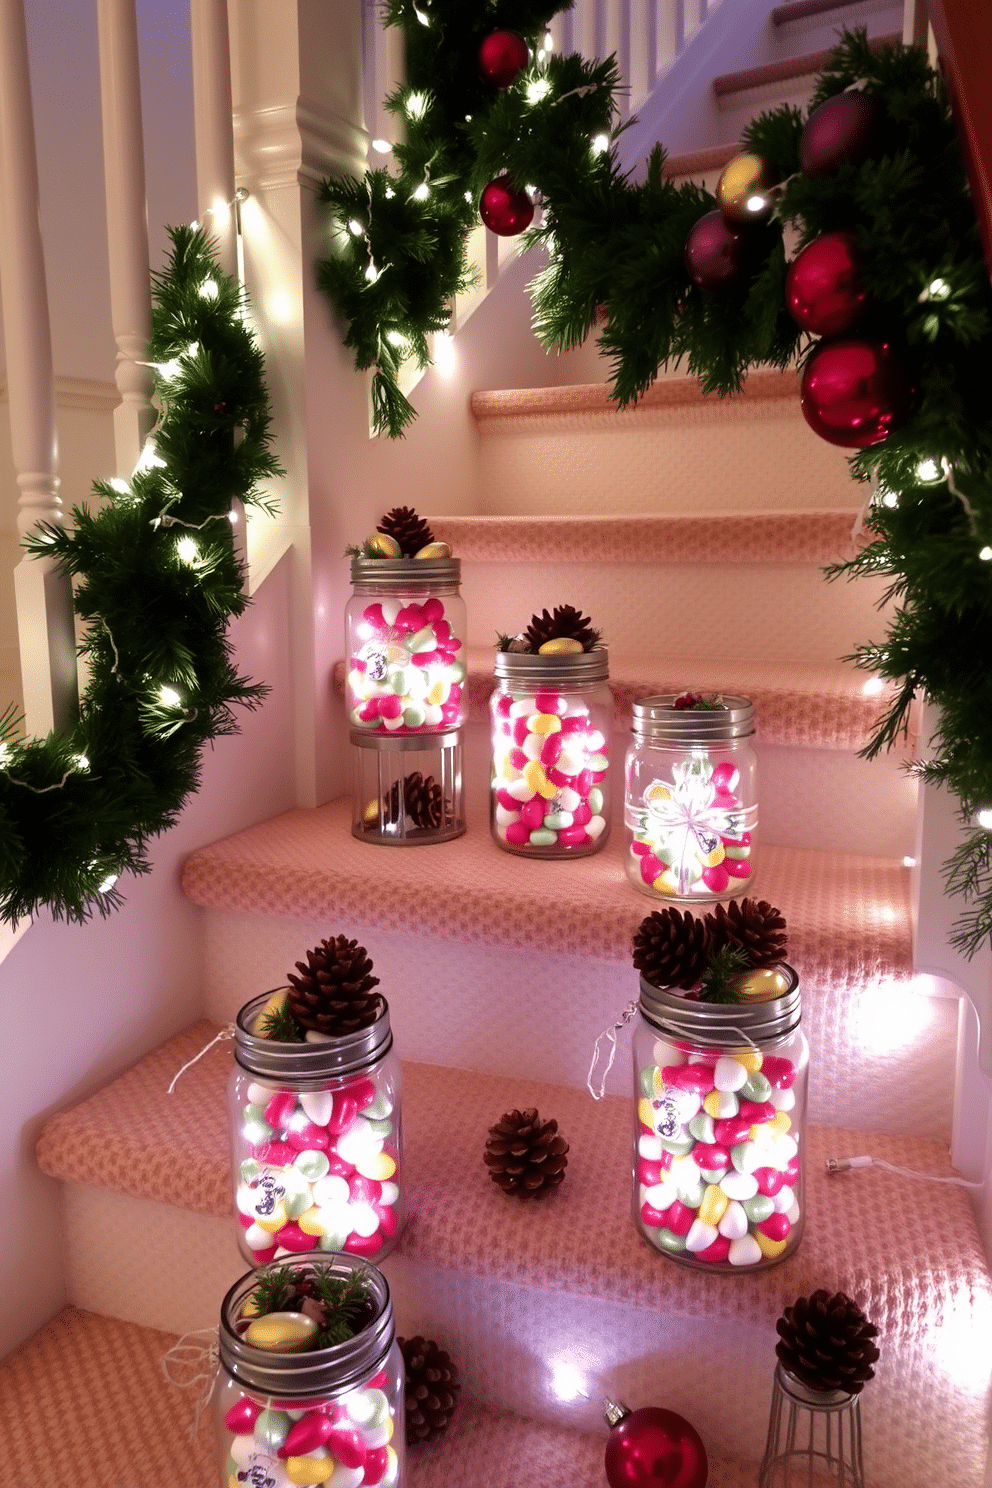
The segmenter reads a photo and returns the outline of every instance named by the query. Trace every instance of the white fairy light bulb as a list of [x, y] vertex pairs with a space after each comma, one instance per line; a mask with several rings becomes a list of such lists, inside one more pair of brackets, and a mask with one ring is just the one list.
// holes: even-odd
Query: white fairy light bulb
[[198, 291], [199, 295], [203, 298], [209, 300], [214, 300], [218, 298], [219, 294], [219, 288], [215, 280], [211, 279], [207, 279], [200, 284]]
[[881, 502], [884, 507], [892, 509], [898, 507], [899, 498], [897, 493], [887, 488], [883, 488], [881, 494]]
[[198, 555], [198, 547], [194, 539], [189, 536], [182, 536], [176, 543], [177, 554], [180, 560], [188, 564], [193, 563]]
[[377, 138], [372, 140], [372, 148], [379, 153], [384, 154], [388, 154], [392, 152], [393, 147], [391, 142], [382, 138]]
[[159, 690], [159, 700], [162, 705], [170, 707], [181, 705], [182, 699], [180, 693], [174, 688], [168, 685], [162, 684]]
[[884, 679], [874, 676], [866, 681], [862, 687], [862, 692], [864, 696], [877, 696], [884, 690], [885, 684]]
[[977, 812], [976, 821], [984, 829], [992, 831], [992, 808], [986, 808]]
[[417, 200], [425, 200], [429, 197], [430, 193], [429, 187], [426, 181], [420, 183], [412, 194], [413, 198]]
[[992, 561], [992, 546], [985, 545], [979, 552], [978, 556], [981, 561]]
[[407, 344], [404, 336], [398, 330], [392, 330], [386, 333], [386, 340], [393, 346], [397, 348], [403, 347]]
[[122, 495], [131, 495], [130, 487], [127, 482], [120, 478], [114, 477], [108, 483], [115, 492]]
[[414, 5], [414, 12], [419, 22], [426, 27], [429, 27], [431, 23], [430, 17]]
[[947, 299], [951, 292], [950, 286], [943, 278], [937, 277], [928, 284], [928, 294], [930, 299], [940, 301]]
[[600, 133], [592, 139], [592, 149], [594, 154], [600, 154], [606, 152], [609, 146], [609, 137], [605, 134]]
[[370, 263], [365, 270], [365, 279], [371, 283], [373, 283], [379, 278], [379, 271], [374, 263]]
[[166, 362], [154, 364], [157, 372], [164, 380], [169, 381], [178, 376], [181, 370], [181, 364], [178, 358], [173, 358]]
[[923, 483], [932, 483], [942, 479], [942, 469], [934, 459], [925, 459], [917, 465], [915, 474], [917, 479]]
[[553, 51], [554, 45], [554, 40], [551, 31], [546, 30], [543, 42], [544, 50], [549, 54]]
[[107, 893], [115, 885], [118, 880], [118, 874], [111, 873], [105, 876], [98, 886], [98, 893]]
[[77, 768], [84, 771], [89, 769], [90, 763], [88, 757], [81, 753], [74, 756], [74, 762]]
[[528, 104], [532, 106], [548, 95], [552, 91], [550, 83], [546, 77], [538, 77], [528, 83], [525, 92], [525, 97]]
[[166, 462], [158, 456], [153, 439], [149, 438], [144, 445], [135, 468], [136, 471], [148, 471], [154, 468], [165, 468]]
[[405, 110], [409, 118], [417, 120], [423, 117], [427, 108], [427, 96], [423, 93], [415, 91], [408, 95], [405, 104]]
[[365, 227], [363, 223], [354, 217], [349, 221], [348, 226], [351, 233], [359, 238], [365, 234]]
[[395, 195], [395, 191], [391, 188], [387, 188], [385, 194], [386, 199], [392, 199]]

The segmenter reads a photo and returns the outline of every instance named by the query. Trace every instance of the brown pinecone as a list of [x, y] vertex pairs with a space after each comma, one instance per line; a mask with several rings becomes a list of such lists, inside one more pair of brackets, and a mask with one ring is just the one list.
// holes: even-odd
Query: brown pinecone
[[522, 1112], [516, 1109], [505, 1114], [490, 1130], [484, 1156], [492, 1181], [506, 1193], [524, 1198], [545, 1196], [560, 1185], [564, 1178], [567, 1161], [568, 1144], [558, 1132], [557, 1120], [542, 1121], [535, 1107]]
[[408, 1339], [398, 1338], [405, 1365], [405, 1432], [407, 1445], [434, 1440], [446, 1431], [457, 1404], [461, 1388], [457, 1368], [449, 1354], [433, 1341], [418, 1335]]
[[[403, 784], [403, 808], [416, 826], [423, 829], [440, 827], [442, 818], [442, 794], [440, 785], [430, 774], [425, 778], [418, 770], [404, 777]], [[395, 781], [385, 801], [387, 820], [398, 821], [401, 815], [400, 783]]]
[[683, 912], [667, 906], [646, 916], [634, 934], [633, 947], [633, 963], [648, 983], [659, 988], [672, 987], [689, 990], [699, 985], [708, 969], [712, 948], [707, 922], [696, 918], [688, 911]]
[[380, 1014], [384, 1000], [381, 994], [372, 991], [380, 979], [370, 975], [373, 964], [364, 947], [340, 934], [336, 939], [322, 941], [318, 947], [307, 952], [307, 964], [296, 962], [299, 975], [287, 974], [290, 985], [284, 1009], [301, 1028], [339, 1037], [357, 1031], [372, 1024]]
[[578, 640], [585, 651], [592, 649], [599, 641], [600, 633], [592, 629], [590, 618], [583, 616], [580, 611], [569, 605], [554, 608], [552, 615], [545, 608], [540, 615], [533, 615], [523, 635], [533, 652], [537, 652], [542, 644], [554, 638], [565, 637]]
[[713, 913], [707, 916], [710, 937], [714, 951], [724, 946], [740, 950], [747, 956], [750, 969], [768, 968], [782, 961], [786, 953], [786, 922], [780, 911], [767, 902], [746, 898], [741, 901], [731, 900], [727, 905], [717, 904]]
[[398, 507], [392, 509], [384, 515], [377, 527], [377, 531], [390, 535], [399, 543], [403, 556], [412, 556], [422, 548], [435, 540], [433, 533], [428, 525], [413, 508]]
[[780, 1338], [775, 1353], [786, 1370], [802, 1383], [815, 1390], [828, 1391], [841, 1390], [849, 1394], [858, 1394], [875, 1373], [871, 1366], [879, 1359], [879, 1349], [872, 1340], [878, 1336], [878, 1328], [869, 1322], [855, 1302], [841, 1291], [832, 1295], [825, 1290], [817, 1290], [808, 1299], [800, 1296], [776, 1323]]

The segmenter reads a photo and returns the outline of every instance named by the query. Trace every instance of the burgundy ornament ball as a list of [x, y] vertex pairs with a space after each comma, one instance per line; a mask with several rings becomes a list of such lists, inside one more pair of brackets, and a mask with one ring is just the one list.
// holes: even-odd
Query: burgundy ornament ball
[[729, 287], [739, 275], [745, 252], [746, 234], [726, 221], [721, 211], [717, 210], [701, 216], [689, 231], [684, 250], [684, 266], [689, 277], [700, 289], [717, 290]]
[[880, 106], [875, 95], [860, 91], [849, 91], [834, 96], [823, 103], [811, 114], [803, 130], [800, 142], [800, 162], [802, 171], [815, 177], [828, 174], [845, 161], [854, 164], [860, 163], [869, 153], [880, 116]]
[[514, 236], [524, 231], [530, 224], [534, 215], [534, 205], [526, 191], [514, 187], [508, 175], [504, 174], [491, 181], [483, 190], [480, 201], [480, 214], [485, 225], [498, 236]]
[[[705, 1488], [708, 1477], [708, 1462], [704, 1444], [693, 1426], [684, 1418], [673, 1411], [656, 1407], [648, 1407], [626, 1413], [612, 1429], [606, 1444], [605, 1463], [606, 1475], [611, 1488]], [[611, 1402], [607, 1408], [607, 1420], [611, 1419]]]
[[523, 36], [512, 30], [498, 30], [485, 37], [480, 45], [478, 53], [478, 67], [483, 79], [497, 88], [506, 88], [512, 85], [528, 65], [530, 58], [529, 48]]
[[863, 448], [880, 443], [904, 424], [912, 411], [913, 390], [904, 367], [888, 343], [853, 339], [821, 342], [807, 362], [801, 383], [801, 408], [808, 425], [825, 441], [846, 448]]
[[801, 328], [815, 335], [834, 336], [847, 331], [857, 322], [869, 302], [865, 268], [854, 234], [837, 231], [824, 234], [807, 245], [790, 264], [786, 278], [785, 295], [788, 311]]

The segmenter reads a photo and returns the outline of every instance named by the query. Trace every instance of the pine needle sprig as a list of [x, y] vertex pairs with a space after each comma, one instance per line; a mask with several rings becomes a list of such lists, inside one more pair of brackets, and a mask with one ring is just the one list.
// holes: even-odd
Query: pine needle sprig
[[335, 1277], [326, 1267], [314, 1266], [310, 1274], [310, 1279], [323, 1309], [326, 1321], [318, 1333], [316, 1347], [323, 1348], [336, 1345], [355, 1335], [369, 1308], [369, 1297], [366, 1273], [358, 1271], [345, 1278]]
[[740, 990], [740, 978], [749, 969], [750, 963], [746, 952], [733, 946], [722, 945], [712, 954], [704, 977], [699, 988], [699, 998], [703, 1001], [720, 1004], [737, 1004], [746, 1001], [744, 993]]
[[295, 1309], [293, 1305], [297, 1299], [299, 1282], [301, 1274], [298, 1269], [290, 1265], [269, 1268], [259, 1273], [255, 1286], [249, 1297], [252, 1314], [258, 1316]]
[[277, 1008], [265, 1014], [260, 1020], [259, 1031], [262, 1037], [268, 1040], [285, 1043], [305, 1043], [305, 1034], [293, 1018], [283, 1010]]

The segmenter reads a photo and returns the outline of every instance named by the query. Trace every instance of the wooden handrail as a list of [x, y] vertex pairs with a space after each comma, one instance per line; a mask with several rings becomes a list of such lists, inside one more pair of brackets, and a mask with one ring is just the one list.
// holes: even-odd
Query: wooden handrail
[[992, 89], [988, 83], [992, 72], [992, 21], [987, 6], [977, 0], [929, 0], [928, 11], [939, 58], [949, 90], [983, 241], [986, 260], [992, 275]]

